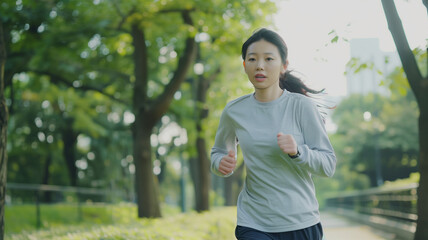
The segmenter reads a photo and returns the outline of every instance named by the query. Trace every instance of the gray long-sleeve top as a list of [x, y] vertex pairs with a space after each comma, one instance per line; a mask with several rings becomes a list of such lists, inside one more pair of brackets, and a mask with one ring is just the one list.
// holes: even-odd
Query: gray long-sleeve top
[[[317, 108], [311, 99], [303, 95], [285, 91], [280, 97], [270, 102], [260, 102], [255, 99], [254, 94], [245, 95], [228, 103], [223, 111], [220, 121], [211, 155], [211, 171], [220, 176], [224, 176], [218, 171], [219, 164], [223, 156], [228, 154], [229, 149], [236, 151], [237, 142], [239, 142], [243, 155], [247, 173], [243, 189], [239, 195], [237, 205], [237, 225], [244, 226], [267, 232], [281, 232], [302, 229], [316, 224], [320, 221], [319, 208], [311, 175], [313, 174], [331, 177], [335, 170], [336, 158], [325, 129], [323, 121]], [[301, 155], [297, 158], [292, 159], [280, 149], [277, 143], [277, 134], [280, 132], [293, 135]]]

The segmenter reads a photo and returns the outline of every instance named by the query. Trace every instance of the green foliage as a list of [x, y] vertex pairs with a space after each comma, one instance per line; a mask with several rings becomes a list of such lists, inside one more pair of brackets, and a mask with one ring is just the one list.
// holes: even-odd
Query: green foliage
[[[6, 41], [9, 45], [6, 75], [11, 78], [6, 86], [6, 95], [11, 115], [8, 134], [9, 167], [8, 182], [37, 183], [64, 185], [70, 184], [70, 176], [64, 161], [64, 148], [71, 148], [75, 155], [79, 185], [99, 187], [112, 186], [132, 190], [131, 171], [133, 163], [129, 156], [132, 145], [129, 123], [124, 121], [124, 117], [131, 107], [121, 104], [130, 100], [132, 89], [129, 77], [133, 70], [130, 58], [121, 58], [122, 42], [129, 40], [112, 30], [112, 24], [119, 19], [107, 1], [75, 1], [49, 1], [44, 4], [38, 4], [31, 1], [9, 1], [0, 5], [1, 15], [6, 17], [5, 28], [10, 34]], [[70, 128], [78, 137], [77, 147], [65, 144], [63, 139], [65, 134]], [[21, 192], [13, 192], [13, 199], [31, 200], [32, 195]]]
[[345, 149], [349, 148], [349, 144], [348, 139], [346, 135], [337, 134], [333, 134], [329, 136], [337, 157], [337, 164], [335, 173], [333, 177], [331, 178], [318, 177], [316, 176], [313, 178], [316, 189], [316, 193], [319, 204], [322, 210], [325, 206], [325, 199], [339, 192], [357, 190], [365, 189], [369, 188], [371, 183], [369, 178], [366, 174], [356, 171], [353, 167], [351, 163], [347, 153], [343, 153]]
[[405, 96], [401, 95], [392, 95], [390, 98], [378, 95], [369, 94], [365, 96], [353, 95], [342, 101], [333, 114], [333, 119], [338, 126], [337, 132], [334, 136], [341, 140], [336, 143], [341, 145], [335, 148], [339, 159], [349, 164], [349, 170], [365, 174], [370, 177], [372, 186], [375, 186], [375, 164], [376, 148], [378, 148], [380, 153], [380, 159], [382, 163], [382, 173], [384, 180], [393, 180], [399, 178], [405, 178], [412, 172], [416, 171], [417, 156], [418, 152], [417, 135], [417, 122], [418, 110], [417, 105], [412, 95]]
[[[413, 95], [412, 91], [411, 91], [409, 83], [405, 75], [403, 68], [399, 67], [397, 67], [393, 73], [387, 78], [384, 81], [384, 85], [390, 89], [393, 95], [393, 97], [399, 94], [400, 95], [404, 96], [409, 95], [407, 94]], [[426, 76], [427, 67], [427, 54], [426, 50], [425, 50], [417, 48], [413, 50], [413, 53], [415, 57], [422, 74], [422, 76]]]
[[358, 58], [353, 57], [348, 61], [347, 66], [350, 69], [347, 71], [352, 71], [352, 73], [356, 74], [364, 70], [376, 70], [377, 73], [381, 75], [382, 75], [382, 71], [381, 73], [378, 69], [375, 69], [375, 64], [372, 62], [360, 62], [362, 61]]
[[[233, 234], [236, 223], [236, 208], [217, 208], [209, 212], [200, 213], [174, 214], [161, 219], [137, 219], [135, 215], [135, 207], [111, 206], [108, 208], [82, 208], [84, 219], [98, 219], [97, 222], [81, 222], [78, 224], [73, 223], [53, 225], [49, 225], [47, 229], [36, 231], [28, 230], [22, 233], [7, 234], [8, 239], [89, 239], [184, 239], [189, 240], [193, 239], [197, 240], [204, 239], [210, 240], [225, 239], [235, 239]], [[61, 206], [60, 210], [69, 211]], [[50, 209], [57, 211], [59, 209]]]
[[[369, 70], [384, 77], [380, 87], [387, 88], [391, 91], [388, 96], [374, 94], [362, 95], [352, 95], [342, 100], [332, 116], [333, 120], [338, 127], [336, 133], [329, 135], [338, 160], [335, 174], [332, 179], [314, 178], [321, 209], [324, 205], [324, 199], [341, 191], [349, 191], [376, 187], [375, 165], [376, 149], [378, 149], [382, 175], [384, 182], [383, 187], [403, 186], [412, 183], [418, 182], [419, 176], [417, 172], [418, 144], [417, 120], [419, 113], [418, 107], [402, 68], [398, 67], [389, 75], [385, 75], [370, 62], [363, 62], [354, 58], [348, 62], [348, 70], [357, 73], [364, 70]], [[415, 48], [414, 53], [420, 66], [426, 66], [426, 51]], [[333, 30], [329, 35], [338, 36]], [[385, 59], [385, 64], [388, 64], [388, 59]]]
[[[41, 222], [41, 229], [47, 229], [65, 226], [90, 226], [104, 224], [128, 224], [137, 221], [136, 209], [136, 205], [127, 203], [114, 204], [95, 204], [87, 203], [80, 206], [76, 203], [65, 203], [61, 204], [40, 204]], [[7, 235], [20, 234], [27, 232], [36, 231], [36, 204], [23, 204], [21, 205], [6, 205], [5, 218], [6, 223], [5, 230]], [[176, 216], [179, 212], [177, 208], [167, 205], [161, 205], [165, 216]], [[26, 216], [24, 219], [22, 216]]]
[[[192, 6], [197, 10], [191, 13], [196, 24], [195, 28], [197, 32], [196, 38], [199, 45], [199, 52], [195, 63], [203, 65], [203, 71], [200, 76], [192, 70], [187, 81], [183, 83], [171, 106], [168, 116], [187, 131], [187, 143], [184, 148], [189, 157], [197, 157], [195, 145], [197, 134], [195, 123], [197, 118], [196, 110], [200, 108], [205, 109], [209, 114], [202, 124], [202, 136], [206, 141], [207, 155], [212, 147], [218, 123], [219, 115], [228, 101], [253, 91], [242, 68], [242, 61], [239, 56], [242, 44], [255, 28], [270, 24], [270, 15], [276, 11], [273, 1], [267, 1], [261, 6], [258, 1], [216, 1], [193, 1]], [[219, 70], [220, 72], [213, 80], [207, 94], [207, 103], [195, 103], [197, 81], [202, 78], [212, 78]], [[158, 46], [168, 60], [171, 51], [175, 51], [174, 46], [176, 39], [172, 37], [173, 43], [169, 43], [164, 40], [162, 45]], [[164, 76], [169, 71], [163, 70], [158, 72]], [[210, 197], [218, 199], [219, 195], [213, 196], [213, 190]], [[175, 155], [168, 150], [169, 155]], [[167, 147], [173, 151], [174, 147]], [[160, 188], [166, 188], [165, 184]]]
[[[79, 208], [77, 204], [73, 205], [69, 204], [56, 204], [54, 205], [40, 205], [41, 219], [41, 228], [51, 228], [63, 225], [68, 225], [89, 224], [91, 225], [103, 223], [108, 223], [112, 222], [113, 207], [117, 206], [108, 207], [105, 205], [99, 206], [84, 205], [81, 209], [81, 219], [79, 215]], [[25, 231], [32, 231], [36, 230], [36, 206], [26, 204], [24, 205], [18, 205], [6, 206], [5, 216], [6, 226], [6, 234], [19, 233]], [[126, 212], [131, 215], [133, 208], [129, 207], [119, 207], [122, 215]], [[24, 218], [21, 216], [27, 216]]]
[[[173, 75], [184, 49], [184, 40], [188, 35], [195, 36], [200, 45], [200, 61], [204, 66], [203, 77], [210, 77], [220, 68], [222, 72], [214, 81], [210, 90], [206, 106], [211, 113], [202, 126], [206, 130], [205, 135], [209, 149], [214, 138], [218, 117], [227, 101], [252, 91], [242, 69], [239, 51], [244, 40], [256, 28], [270, 24], [276, 9], [274, 1], [245, 0], [221, 1], [217, 0], [203, 1], [144, 1], [140, 0], [124, 1], [89, 1], [71, 0], [47, 1], [42, 4], [27, 0], [18, 1], [6, 0], [0, 4], [0, 16], [4, 22], [8, 55], [5, 72], [7, 78], [5, 93], [8, 106], [11, 111], [8, 133], [8, 182], [53, 184], [58, 185], [68, 185], [72, 182], [69, 169], [75, 166], [78, 186], [119, 188], [128, 193], [126, 200], [133, 201], [135, 167], [132, 155], [133, 142], [131, 130], [132, 118], [132, 100], [135, 80], [134, 65], [131, 25], [137, 22], [145, 31], [149, 70], [148, 96], [152, 100], [160, 94]], [[162, 200], [176, 203], [178, 192], [177, 183], [179, 176], [174, 167], [181, 151], [185, 160], [196, 155], [194, 144], [196, 137], [194, 126], [195, 108], [193, 84], [190, 80], [183, 84], [173, 103], [172, 109], [168, 114], [171, 120], [187, 130], [187, 144], [178, 148], [171, 142], [152, 145], [155, 153], [161, 147], [167, 148], [167, 153], [152, 160], [161, 162], [162, 173], [157, 177], [163, 186], [160, 192]], [[22, 202], [33, 201], [32, 193], [12, 191], [12, 200]], [[190, 11], [194, 26], [184, 25], [181, 12], [184, 8]], [[64, 137], [70, 131], [77, 136], [77, 146], [71, 146], [65, 142]], [[65, 164], [67, 149], [74, 154], [75, 164]], [[153, 132], [156, 137], [166, 125], [160, 122]], [[197, 79], [197, 74], [190, 73], [189, 78]]]
[[418, 172], [414, 172], [416, 173], [411, 173], [409, 177], [407, 178], [399, 179], [392, 181], [386, 181], [384, 185], [380, 187], [385, 188], [391, 188], [407, 186], [411, 184], [419, 183], [420, 177], [420, 173]]

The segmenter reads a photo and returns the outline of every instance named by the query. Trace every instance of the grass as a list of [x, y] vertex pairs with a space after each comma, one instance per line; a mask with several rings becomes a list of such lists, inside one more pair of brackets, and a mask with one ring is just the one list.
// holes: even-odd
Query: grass
[[[50, 205], [42, 204], [40, 207], [40, 229], [49, 228], [63, 225], [96, 224], [109, 224], [117, 222], [125, 222], [129, 219], [135, 219], [136, 211], [136, 206], [132, 204], [106, 205], [92, 204], [79, 206], [75, 204], [56, 204]], [[6, 234], [11, 233], [18, 233], [22, 231], [28, 231], [37, 230], [36, 205], [26, 204], [24, 205], [6, 205], [5, 218], [5, 230]]]
[[228, 207], [216, 208], [210, 211], [202, 213], [191, 212], [183, 214], [179, 213], [177, 209], [165, 206], [162, 209], [165, 217], [158, 219], [137, 219], [136, 214], [137, 209], [135, 205], [128, 204], [124, 205], [82, 206], [82, 214], [80, 220], [75, 206], [62, 204], [60, 205], [50, 205], [42, 206], [41, 210], [42, 218], [42, 229], [36, 231], [35, 224], [35, 205], [7, 206], [5, 215], [6, 239], [16, 240], [27, 239], [56, 239], [60, 240], [64, 239], [95, 239], [99, 240], [128, 239], [153, 239], [178, 240], [182, 239], [191, 240], [219, 240], [234, 239], [234, 230], [236, 223], [236, 207]]

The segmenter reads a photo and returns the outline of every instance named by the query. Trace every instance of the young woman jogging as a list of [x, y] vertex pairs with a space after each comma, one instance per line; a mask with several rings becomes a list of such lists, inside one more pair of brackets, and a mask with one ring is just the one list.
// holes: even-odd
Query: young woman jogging
[[236, 149], [238, 142], [241, 148], [246, 168], [246, 176], [243, 188], [239, 195], [237, 205], [237, 226], [235, 232], [237, 239], [242, 240], [285, 239], [290, 240], [322, 240], [323, 232], [320, 221], [319, 206], [316, 198], [312, 175], [317, 175], [331, 177], [335, 170], [336, 158], [325, 129], [324, 122], [314, 102], [308, 97], [308, 93], [320, 93], [307, 87], [301, 80], [290, 74], [288, 70], [287, 47], [284, 41], [276, 32], [264, 28], [255, 32], [242, 46], [242, 57], [244, 61], [244, 68], [249, 80], [254, 87], [254, 93], [240, 97], [228, 103], [224, 109], [220, 121], [211, 155], [211, 170], [217, 175], [225, 177], [232, 175], [236, 164]]

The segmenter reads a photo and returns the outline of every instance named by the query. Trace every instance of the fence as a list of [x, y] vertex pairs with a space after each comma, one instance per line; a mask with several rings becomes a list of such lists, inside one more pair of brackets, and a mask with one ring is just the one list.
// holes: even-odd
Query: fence
[[[122, 193], [106, 189], [87, 188], [81, 187], [59, 186], [53, 185], [31, 184], [7, 183], [6, 187], [7, 191], [7, 195], [13, 195], [11, 191], [17, 190], [26, 191], [32, 191], [34, 195], [36, 211], [36, 227], [39, 228], [41, 227], [41, 213], [40, 209], [41, 201], [41, 194], [45, 192], [54, 192], [59, 193], [63, 196], [65, 193], [74, 194], [77, 204], [78, 220], [82, 220], [82, 204], [91, 198], [87, 196], [101, 196], [103, 200], [102, 202], [112, 202], [112, 196], [122, 195]], [[11, 200], [6, 201], [10, 204]]]
[[412, 239], [416, 229], [417, 211], [417, 190], [418, 184], [412, 184], [404, 187], [388, 188], [376, 188], [337, 195], [326, 199], [327, 208], [347, 217], [389, 232], [395, 233], [399, 237], [403, 239]]

